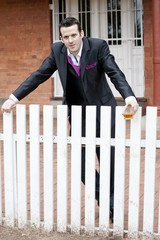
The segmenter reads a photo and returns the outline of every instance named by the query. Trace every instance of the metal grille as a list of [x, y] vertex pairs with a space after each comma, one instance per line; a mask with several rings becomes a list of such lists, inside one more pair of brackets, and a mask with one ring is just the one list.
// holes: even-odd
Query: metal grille
[[142, 46], [143, 44], [143, 5], [141, 1], [139, 0], [134, 0], [134, 37], [136, 38], [135, 42], [135, 46]]
[[87, 36], [90, 36], [90, 24], [91, 26], [90, 21], [90, 0], [78, 0], [78, 4], [79, 16], [79, 20], [81, 23], [82, 29], [84, 30], [84, 34]]
[[66, 0], [59, 0], [59, 24], [65, 17], [66, 19]]
[[[107, 0], [107, 6], [108, 28], [108, 39], [121, 39], [121, 0]], [[121, 44], [121, 40], [110, 40], [107, 42], [111, 45], [117, 45]]]
[[[77, 0], [73, 3], [78, 6], [76, 8], [77, 10], [73, 12], [70, 9], [71, 2], [67, 0], [54, 0], [54, 19], [58, 26], [61, 20], [68, 16], [73, 16], [77, 15], [77, 17], [80, 21], [83, 29], [86, 36], [98, 37], [103, 38], [108, 41], [109, 45], [121, 45], [123, 40], [127, 39], [134, 40], [134, 46], [143, 46], [143, 4], [142, 0], [128, 0], [127, 4], [128, 4], [129, 8], [124, 10], [122, 7], [122, 0]], [[131, 18], [130, 23], [133, 26], [130, 26], [131, 30], [133, 27], [133, 35], [128, 33], [127, 35], [123, 36], [123, 31], [124, 25], [122, 22], [122, 16], [125, 12], [125, 14], [130, 14]], [[58, 40], [59, 38], [59, 33], [55, 29], [56, 33], [56, 37], [55, 35], [53, 39]], [[55, 28], [59, 28], [56, 25]], [[96, 7], [93, 6], [96, 5]]]

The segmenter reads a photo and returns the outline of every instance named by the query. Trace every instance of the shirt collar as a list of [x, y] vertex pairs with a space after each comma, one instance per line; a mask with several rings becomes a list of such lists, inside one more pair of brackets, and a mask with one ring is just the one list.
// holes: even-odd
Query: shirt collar
[[[76, 54], [76, 58], [78, 56], [80, 59], [82, 52], [83, 44], [83, 40], [79, 51], [77, 55]], [[72, 55], [68, 49], [67, 47], [67, 52], [68, 56], [72, 57], [73, 55], [73, 53]]]

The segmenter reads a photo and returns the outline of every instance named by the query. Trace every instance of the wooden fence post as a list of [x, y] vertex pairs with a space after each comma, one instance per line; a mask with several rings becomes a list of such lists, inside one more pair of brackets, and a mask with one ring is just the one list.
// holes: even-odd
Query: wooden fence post
[[5, 192], [5, 221], [6, 225], [13, 227], [15, 223], [15, 197], [14, 186], [15, 182], [14, 169], [15, 159], [12, 157], [14, 156], [13, 151], [13, 112], [9, 113], [3, 113], [3, 120], [4, 144], [4, 172]]
[[125, 147], [126, 127], [126, 121], [123, 117], [122, 112], [122, 107], [118, 106], [117, 108], [116, 106], [116, 124], [115, 145], [115, 178], [114, 199], [114, 235], [120, 237], [118, 238], [123, 238], [124, 224], [124, 199], [125, 179]]
[[145, 162], [145, 169], [144, 190], [144, 205], [143, 226], [143, 231], [145, 235], [153, 235], [154, 227], [154, 203], [155, 183], [155, 173], [156, 153], [156, 132], [157, 112], [157, 108], [155, 107], [147, 107], [146, 118], [146, 141]]
[[95, 229], [95, 171], [96, 161], [95, 157], [96, 157], [95, 151], [96, 147], [95, 142], [96, 144], [96, 107], [94, 106], [87, 106], [86, 109], [86, 146], [85, 167], [85, 228], [86, 232], [90, 234], [94, 233]]
[[[2, 180], [1, 182], [2, 176], [1, 161], [1, 140], [0, 142], [0, 224], [2, 224]], [[1, 139], [1, 132], [0, 134], [0, 141]], [[1, 118], [0, 120], [1, 122]]]
[[71, 123], [72, 121], [71, 138], [72, 138], [71, 143], [71, 228], [72, 232], [78, 233], [79, 234], [80, 233], [81, 221], [81, 147], [81, 140], [82, 116], [82, 107], [80, 106], [72, 106], [72, 118]]
[[54, 217], [53, 212], [54, 214], [53, 201], [53, 106], [43, 106], [43, 134], [44, 138], [43, 143], [44, 149], [43, 153], [44, 161], [44, 227], [47, 231], [51, 231], [53, 228], [53, 223]]
[[24, 105], [17, 105], [16, 108], [16, 115], [17, 113], [16, 119], [17, 139], [17, 177], [18, 197], [18, 227], [20, 228], [24, 228], [27, 224], [27, 176], [26, 157], [26, 106]]
[[109, 223], [110, 225], [109, 217], [110, 209], [109, 211], [110, 197], [110, 161], [111, 141], [111, 107], [102, 106], [101, 109], [101, 124], [100, 145], [100, 197], [99, 218], [99, 230], [101, 235], [109, 236]]
[[67, 226], [67, 106], [65, 105], [59, 105], [57, 109], [57, 231], [62, 232], [66, 232]]
[[129, 183], [129, 206], [128, 227], [128, 236], [133, 239], [137, 239], [138, 238], [139, 220], [139, 199], [140, 179], [140, 171], [141, 145], [140, 147], [141, 141], [141, 114], [142, 110], [140, 107], [138, 111], [131, 121], [131, 135], [130, 139], [131, 143], [130, 150], [130, 162]]
[[31, 209], [30, 207], [31, 213], [31, 226], [37, 228], [41, 227], [40, 226], [40, 147], [39, 136], [40, 138], [39, 131], [40, 122], [39, 109], [39, 105], [30, 105], [30, 203]]

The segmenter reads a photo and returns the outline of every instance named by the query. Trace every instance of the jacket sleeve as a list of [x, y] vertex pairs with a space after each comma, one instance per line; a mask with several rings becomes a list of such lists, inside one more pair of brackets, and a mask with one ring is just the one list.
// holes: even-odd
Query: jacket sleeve
[[31, 74], [17, 89], [13, 92], [13, 95], [19, 100], [20, 100], [26, 96], [31, 92], [34, 90], [41, 84], [50, 78], [53, 73], [57, 70], [56, 61], [55, 62], [54, 52], [52, 48], [51, 54], [43, 61], [43, 62], [39, 69]]
[[101, 66], [102, 66], [103, 71], [107, 74], [111, 81], [114, 85], [116, 89], [117, 89], [124, 99], [129, 96], [135, 96], [130, 86], [126, 80], [125, 76], [121, 70], [119, 68], [115, 61], [114, 56], [110, 54], [110, 51], [107, 43], [105, 42], [107, 41], [102, 41], [99, 48], [98, 57], [98, 61], [99, 61]]

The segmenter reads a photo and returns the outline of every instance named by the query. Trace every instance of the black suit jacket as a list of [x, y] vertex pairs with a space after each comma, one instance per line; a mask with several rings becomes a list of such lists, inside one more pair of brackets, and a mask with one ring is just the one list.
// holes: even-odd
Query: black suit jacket
[[[90, 105], [94, 105], [99, 106], [103, 105], [110, 106], [116, 106], [116, 102], [111, 90], [106, 80], [105, 73], [108, 75], [115, 87], [117, 89], [124, 99], [129, 96], [135, 96], [131, 88], [126, 80], [124, 75], [115, 62], [113, 57], [110, 53], [109, 48], [106, 41], [99, 39], [84, 37], [83, 40], [83, 46], [81, 60], [81, 72], [80, 76], [83, 84], [84, 92]], [[15, 97], [19, 100], [23, 98], [45, 81], [57, 70], [58, 70], [60, 78], [64, 92], [63, 100], [67, 105], [66, 98], [67, 69], [67, 50], [65, 46], [62, 42], [58, 42], [51, 45], [51, 53], [44, 61], [38, 70], [32, 73], [13, 93]]]

